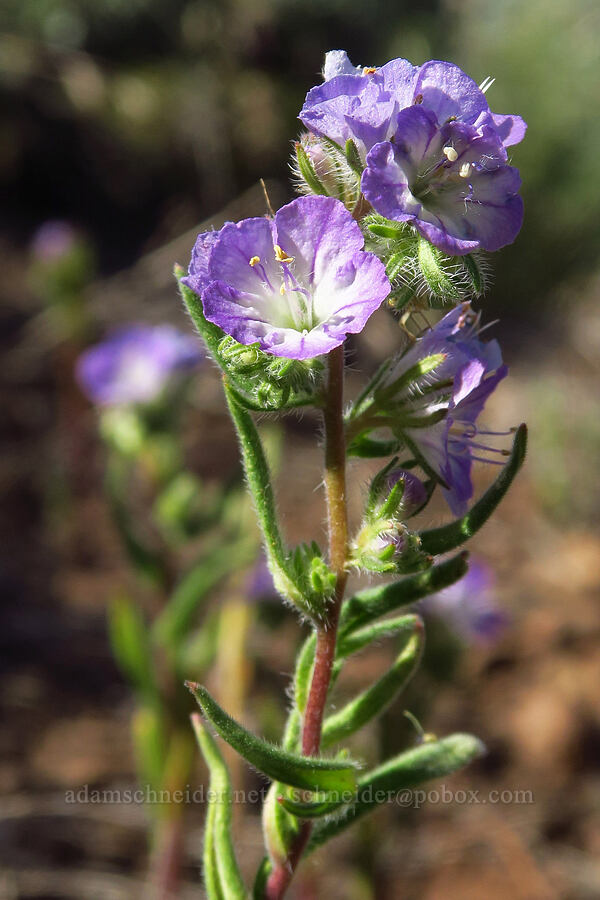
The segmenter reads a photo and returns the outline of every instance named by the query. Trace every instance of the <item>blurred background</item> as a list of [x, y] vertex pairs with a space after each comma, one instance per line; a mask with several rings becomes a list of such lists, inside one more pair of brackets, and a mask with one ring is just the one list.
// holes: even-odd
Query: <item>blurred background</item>
[[[135, 785], [130, 729], [132, 691], [111, 656], [106, 623], [106, 602], [123, 585], [151, 605], [152, 588], [134, 585], [103, 495], [106, 447], [97, 437], [97, 414], [76, 384], [72, 366], [82, 350], [121, 323], [168, 322], [190, 331], [171, 276], [173, 263], [187, 264], [195, 234], [213, 223], [266, 211], [259, 178], [265, 178], [274, 208], [292, 198], [287, 165], [305, 92], [318, 81], [325, 50], [344, 47], [355, 64], [377, 65], [401, 55], [418, 64], [432, 58], [450, 59], [478, 80], [497, 77], [487, 97], [494, 112], [521, 114], [530, 125], [526, 138], [511, 154], [522, 175], [526, 220], [518, 241], [492, 258], [493, 285], [483, 304], [512, 371], [485, 416], [494, 427], [507, 428], [525, 419], [532, 430], [528, 464], [498, 513], [470, 547], [487, 571], [502, 627], [482, 635], [456, 618], [432, 615], [429, 653], [406, 698], [360, 739], [361, 752], [378, 759], [415, 741], [401, 709], [411, 708], [428, 732], [474, 731], [488, 744], [489, 755], [447, 784], [451, 787], [532, 791], [533, 801], [490, 804], [430, 803], [419, 809], [386, 808], [313, 858], [291, 893], [294, 897], [528, 900], [596, 900], [600, 889], [600, 703], [599, 606], [600, 512], [600, 194], [594, 174], [600, 137], [600, 9], [594, 0], [428, 0], [423, 3], [335, 0], [4, 0], [0, 14], [0, 254], [3, 300], [0, 333], [3, 354], [0, 542], [2, 546], [0, 830], [0, 898], [123, 898], [149, 896], [145, 891], [147, 810], [137, 804], [65, 804], [65, 790]], [[210, 669], [209, 682], [218, 698], [237, 684], [239, 713], [249, 725], [276, 739], [284, 717], [283, 698], [301, 631], [291, 614], [272, 602], [255, 602], [244, 626], [244, 666], [223, 657]], [[188, 468], [210, 492], [239, 478], [237, 451], [213, 367], [203, 366], [193, 381], [182, 441]], [[282, 430], [280, 502], [288, 536], [295, 541], [322, 534], [323, 512], [313, 418], [286, 417]], [[355, 344], [351, 391], [395, 345], [398, 334], [382, 312]], [[202, 897], [199, 869], [203, 808], [186, 809], [182, 897]], [[261, 855], [259, 805], [246, 804], [235, 812], [242, 867], [251, 873]], [[381, 670], [383, 650], [360, 657], [348, 676], [348, 692]], [[50, 276], [48, 265], [65, 250], [56, 234], [68, 235], [68, 264]], [[353, 467], [355, 515], [366, 474]], [[237, 769], [237, 783], [257, 787], [256, 775]], [[425, 513], [428, 524], [446, 516], [441, 504]], [[194, 787], [207, 779], [200, 763], [189, 777]], [[206, 602], [216, 609], [224, 596], [217, 587]], [[478, 489], [492, 477], [480, 471]]]

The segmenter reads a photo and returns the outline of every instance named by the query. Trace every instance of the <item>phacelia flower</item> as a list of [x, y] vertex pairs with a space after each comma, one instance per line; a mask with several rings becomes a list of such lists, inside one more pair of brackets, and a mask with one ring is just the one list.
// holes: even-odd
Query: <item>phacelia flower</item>
[[457, 66], [447, 62], [432, 60], [418, 67], [399, 57], [378, 68], [354, 68], [344, 51], [330, 51], [326, 56], [324, 71], [325, 82], [309, 91], [299, 117], [305, 126], [315, 134], [332, 140], [343, 148], [349, 138], [353, 140], [363, 161], [372, 147], [381, 142], [390, 141], [397, 129], [397, 114], [402, 110], [416, 105], [432, 113], [440, 126], [449, 121], [457, 121], [478, 129], [486, 126], [492, 129], [505, 146], [516, 144], [523, 139], [527, 127], [520, 116], [494, 114], [490, 110], [485, 95], [489, 82], [480, 87]]
[[494, 575], [490, 567], [481, 561], [473, 560], [470, 565], [467, 574], [456, 583], [428, 597], [420, 604], [424, 611], [442, 619], [465, 641], [470, 642], [491, 643], [498, 639], [508, 623], [508, 616], [498, 605], [495, 594]]
[[151, 402], [158, 397], [173, 376], [189, 371], [198, 364], [202, 357], [197, 340], [168, 325], [153, 326], [133, 325], [118, 330], [103, 341], [85, 351], [79, 358], [76, 369], [77, 378], [83, 390], [93, 403], [103, 406]]
[[477, 249], [496, 250], [513, 241], [522, 224], [523, 204], [518, 194], [520, 178], [517, 170], [507, 164], [506, 147], [523, 139], [526, 126], [520, 117], [491, 114], [484, 91], [455, 65], [434, 60], [416, 68], [404, 59], [394, 60], [379, 69], [365, 69], [363, 74], [348, 74], [348, 67], [339, 60], [330, 70], [342, 72], [309, 92], [299, 118], [314, 133], [343, 146], [352, 139], [365, 166], [361, 183], [363, 194], [372, 207], [385, 218], [409, 222], [437, 247], [452, 255], [463, 255]]
[[279, 210], [272, 221], [266, 218], [250, 218], [236, 224], [228, 223], [218, 232], [200, 235], [195, 246], [188, 276], [182, 281], [201, 297], [206, 318], [242, 344], [258, 343], [261, 349], [273, 355], [293, 359], [309, 359], [326, 353], [342, 344], [348, 334], [360, 332], [368, 319], [390, 292], [390, 286], [383, 264], [372, 254], [362, 251], [364, 238], [358, 225], [341, 202], [328, 196], [300, 197]]
[[[507, 373], [497, 341], [484, 342], [479, 339], [479, 317], [473, 313], [468, 303], [464, 303], [451, 311], [392, 365], [378, 391], [382, 397], [385, 390], [393, 392], [394, 383], [401, 385], [398, 393], [390, 401], [398, 423], [398, 433], [408, 443], [430, 471], [441, 479], [444, 495], [454, 515], [463, 515], [473, 494], [471, 471], [473, 460], [495, 462], [492, 455], [505, 453], [481, 442], [487, 433], [479, 431], [475, 423], [490, 395]], [[428, 359], [438, 360], [432, 372], [407, 383], [404, 376]]]

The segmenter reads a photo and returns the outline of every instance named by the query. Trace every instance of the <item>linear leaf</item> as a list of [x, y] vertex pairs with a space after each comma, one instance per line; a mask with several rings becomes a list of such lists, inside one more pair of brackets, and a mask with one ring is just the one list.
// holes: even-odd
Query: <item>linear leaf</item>
[[235, 855], [231, 833], [233, 794], [228, 770], [214, 740], [203, 724], [199, 714], [192, 714], [192, 723], [200, 748], [210, 772], [210, 795], [207, 819], [204, 853], [205, 876], [208, 898], [214, 900], [246, 900], [248, 894], [239, 871]]
[[363, 590], [347, 600], [342, 607], [340, 641], [350, 633], [362, 626], [401, 607], [409, 605], [456, 582], [466, 574], [468, 554], [464, 552], [425, 571], [384, 585]]
[[389, 706], [417, 669], [420, 659], [423, 645], [424, 627], [421, 620], [417, 619], [414, 632], [392, 666], [381, 678], [338, 711], [327, 718], [323, 726], [322, 746], [327, 747], [343, 740], [361, 728]]
[[436, 741], [426, 742], [388, 761], [360, 778], [356, 801], [336, 818], [327, 820], [316, 825], [305, 853], [308, 854], [350, 826], [358, 819], [384, 802], [399, 791], [412, 788], [432, 779], [449, 775], [483, 754], [485, 748], [481, 741], [473, 735], [458, 733]]
[[135, 603], [123, 593], [119, 593], [111, 600], [108, 610], [108, 627], [111, 649], [120, 668], [140, 693], [150, 700], [156, 697], [157, 691], [151, 650], [146, 625], [141, 612]]
[[347, 657], [362, 650], [373, 642], [413, 632], [420, 617], [414, 614], [407, 614], [402, 616], [385, 620], [352, 632], [338, 641], [337, 654], [338, 659]]
[[309, 790], [354, 790], [357, 779], [357, 766], [351, 762], [298, 756], [273, 745], [254, 735], [233, 719], [220, 707], [203, 686], [190, 682], [186, 682], [204, 713], [221, 737], [252, 765], [270, 778], [284, 784]]
[[517, 430], [509, 460], [495, 481], [469, 511], [465, 516], [448, 525], [420, 532], [421, 544], [423, 552], [435, 555], [453, 550], [472, 537], [487, 521], [507, 492], [524, 461], [527, 447], [527, 428], [523, 423]]

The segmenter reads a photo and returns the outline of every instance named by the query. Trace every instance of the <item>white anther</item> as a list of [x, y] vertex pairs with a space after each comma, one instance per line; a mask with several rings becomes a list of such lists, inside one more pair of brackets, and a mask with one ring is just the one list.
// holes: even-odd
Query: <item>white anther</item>
[[449, 162], [455, 162], [458, 157], [458, 153], [454, 148], [450, 146], [443, 147], [443, 154], [445, 155]]
[[468, 178], [471, 172], [471, 163], [466, 162], [461, 165], [459, 170], [459, 174], [461, 178]]

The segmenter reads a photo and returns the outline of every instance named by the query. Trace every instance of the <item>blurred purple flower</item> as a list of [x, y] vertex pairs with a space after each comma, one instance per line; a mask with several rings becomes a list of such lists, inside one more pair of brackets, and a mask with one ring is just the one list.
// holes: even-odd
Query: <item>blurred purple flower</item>
[[142, 325], [133, 325], [118, 330], [100, 343], [90, 348], [79, 357], [76, 368], [76, 373], [80, 386], [92, 402], [102, 406], [150, 402], [158, 397], [173, 375], [189, 371], [203, 359], [197, 340], [169, 325], [152, 326]]
[[372, 254], [363, 252], [364, 238], [358, 225], [340, 201], [329, 197], [312, 196], [300, 198], [279, 209], [273, 220], [254, 218], [227, 224], [219, 231], [199, 235], [193, 253], [188, 276], [182, 282], [201, 296], [206, 318], [245, 346], [257, 342], [262, 350], [277, 356], [293, 359], [308, 359], [322, 355], [343, 343], [348, 333], [358, 333], [391, 290], [383, 264]]
[[261, 555], [250, 572], [246, 580], [246, 584], [245, 595], [250, 602], [258, 601], [269, 598], [278, 598], [278, 594], [274, 585], [272, 576], [267, 564], [265, 557]]
[[466, 575], [453, 585], [424, 599], [420, 605], [424, 612], [443, 619], [458, 635], [468, 642], [492, 643], [497, 640], [508, 625], [509, 619], [507, 613], [498, 606], [495, 594], [495, 580], [493, 570], [481, 560], [473, 560]]
[[54, 262], [66, 256], [75, 246], [78, 240], [78, 235], [75, 229], [69, 222], [61, 220], [49, 220], [41, 225], [34, 234], [31, 245], [31, 251], [34, 258], [41, 262]]
[[[398, 420], [399, 431], [425, 463], [444, 482], [443, 493], [453, 513], [462, 516], [473, 493], [471, 477], [472, 461], [497, 462], [491, 456], [483, 457], [477, 451], [504, 454], [476, 440], [482, 436], [475, 423], [489, 396], [507, 373], [497, 341], [483, 342], [479, 339], [479, 316], [473, 313], [468, 303], [463, 303], [445, 316], [392, 365], [382, 384], [383, 390], [428, 357], [443, 355], [444, 359], [419, 385], [410, 384], [403, 387], [395, 402], [399, 405]], [[402, 414], [427, 422], [427, 417], [434, 417], [434, 423], [415, 428], [402, 426]], [[436, 423], [436, 415], [444, 412], [446, 416]]]

